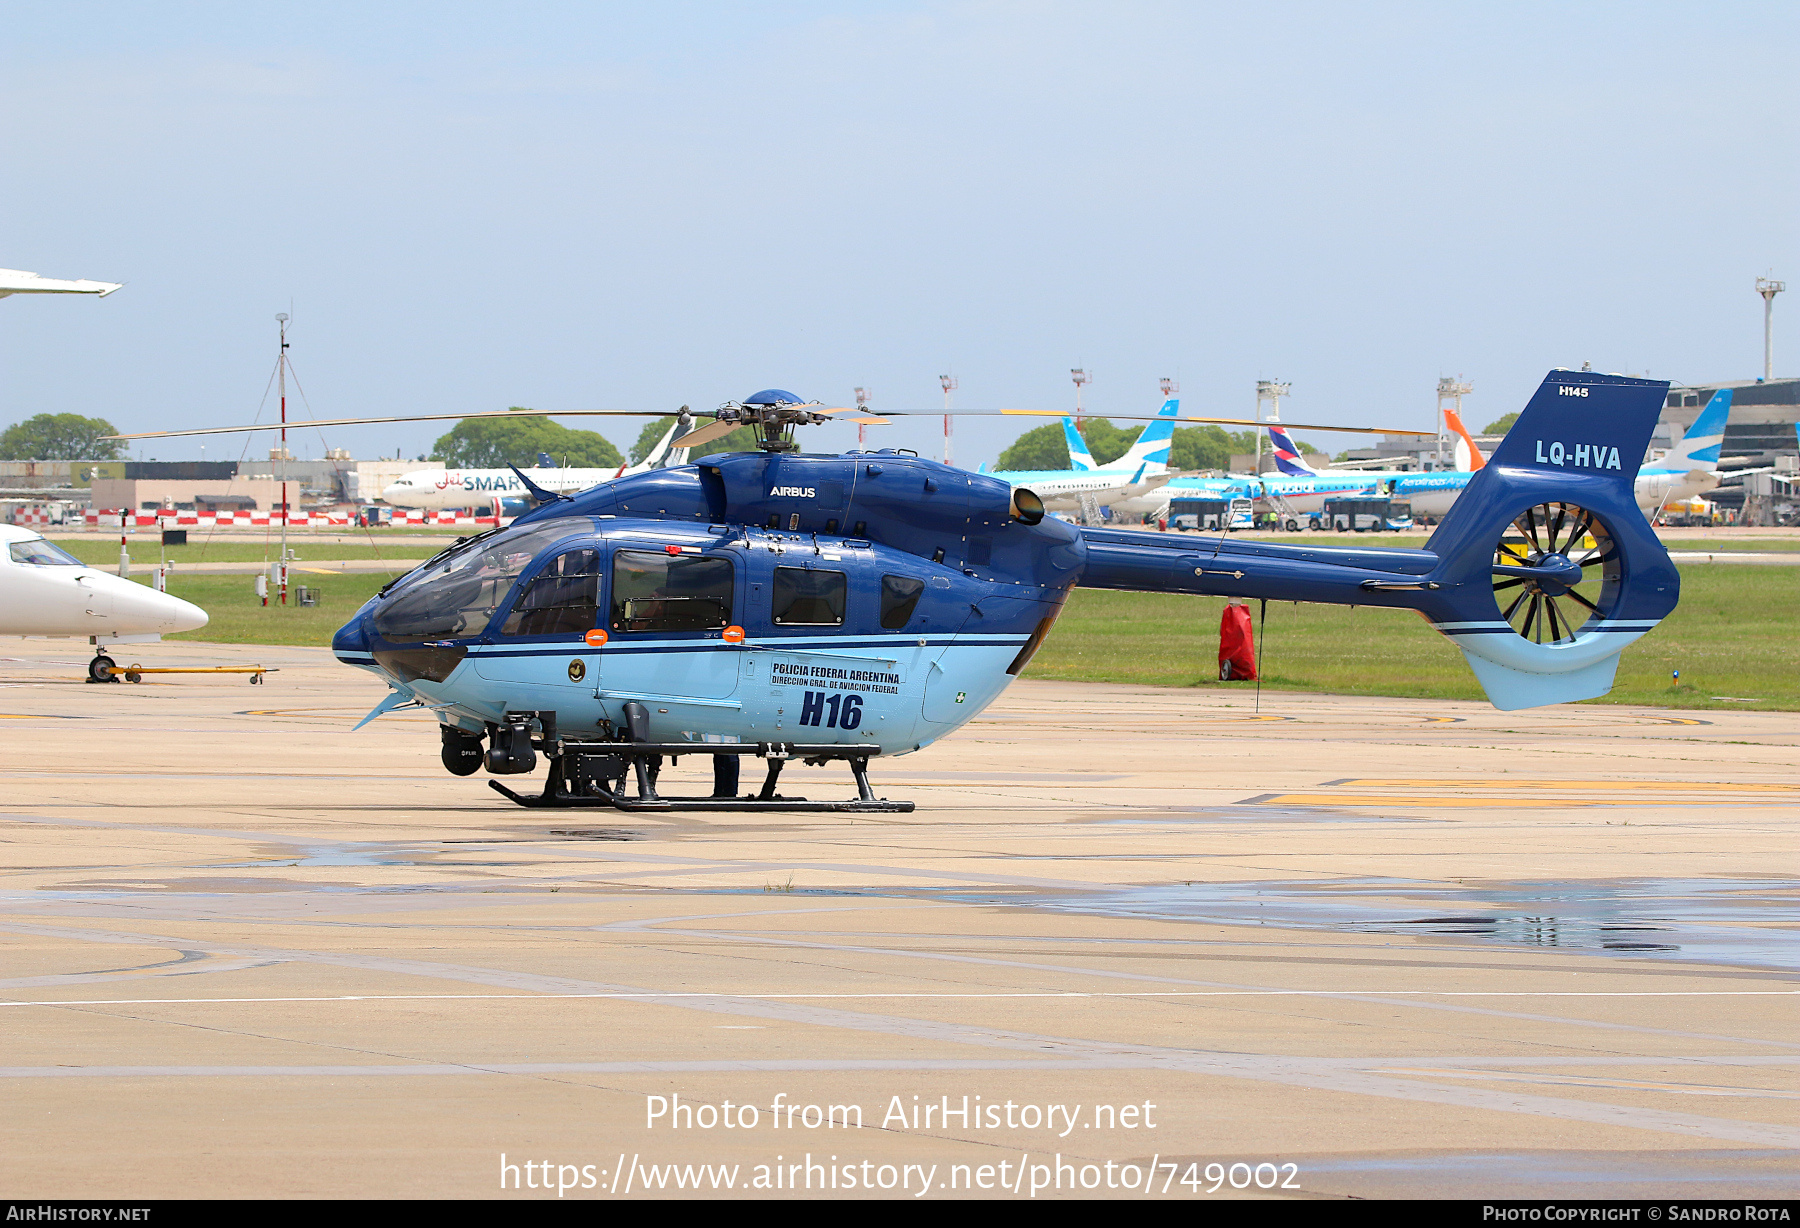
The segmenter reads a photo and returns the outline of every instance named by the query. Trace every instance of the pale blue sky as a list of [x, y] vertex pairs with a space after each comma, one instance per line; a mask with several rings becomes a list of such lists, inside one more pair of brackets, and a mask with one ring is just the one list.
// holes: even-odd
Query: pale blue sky
[[[1070, 367], [1094, 369], [1087, 403], [1101, 412], [1154, 412], [1158, 376], [1178, 376], [1190, 411], [1248, 415], [1259, 376], [1292, 380], [1291, 418], [1427, 426], [1440, 373], [1470, 378], [1475, 426], [1518, 406], [1549, 366], [1580, 364], [1695, 382], [1760, 374], [1759, 274], [1794, 275], [1793, 300], [1777, 302], [1777, 373], [1800, 371], [1794, 64], [1800, 9], [1776, 4], [681, 4], [0, 4], [0, 266], [130, 283], [112, 298], [0, 300], [0, 423], [49, 409], [104, 415], [126, 430], [248, 421], [273, 362], [274, 312], [292, 309], [295, 363], [318, 415], [572, 407], [707, 407], [770, 385], [837, 402], [863, 383], [890, 407], [937, 405], [939, 372], [956, 372], [961, 405], [1071, 405]], [[357, 455], [424, 451], [441, 427], [334, 434]], [[957, 460], [990, 460], [1018, 426], [963, 422]], [[870, 433], [936, 454], [935, 435], [910, 426]], [[846, 446], [850, 432], [830, 427], [811, 446]], [[623, 443], [636, 426], [598, 428]]]

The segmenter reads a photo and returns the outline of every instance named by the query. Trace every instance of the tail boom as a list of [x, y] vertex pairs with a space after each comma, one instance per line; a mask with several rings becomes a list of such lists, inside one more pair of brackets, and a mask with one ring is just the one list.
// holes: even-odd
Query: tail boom
[[1610, 461], [1641, 456], [1662, 404], [1666, 383], [1589, 373], [1553, 371], [1487, 465], [1477, 473], [1423, 550], [1308, 547], [1226, 539], [1178, 540], [1120, 530], [1084, 529], [1087, 559], [1080, 584], [1092, 587], [1415, 609], [1460, 648], [1494, 705], [1505, 710], [1598, 697], [1611, 688], [1619, 653], [1672, 611], [1679, 597], [1679, 575], [1632, 499], [1635, 466]]

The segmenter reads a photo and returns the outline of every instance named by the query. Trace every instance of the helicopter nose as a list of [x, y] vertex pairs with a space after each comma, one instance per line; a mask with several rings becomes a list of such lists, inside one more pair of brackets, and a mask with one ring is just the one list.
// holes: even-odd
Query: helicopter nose
[[359, 611], [353, 618], [336, 632], [332, 641], [333, 654], [342, 658], [347, 654], [358, 654], [366, 658], [371, 652], [370, 642], [365, 628], [363, 611]]

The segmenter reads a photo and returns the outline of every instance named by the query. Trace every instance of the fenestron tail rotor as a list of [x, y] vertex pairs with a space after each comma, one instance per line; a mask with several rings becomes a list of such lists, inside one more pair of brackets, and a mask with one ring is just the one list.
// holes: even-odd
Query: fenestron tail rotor
[[1619, 575], [1618, 552], [1608, 527], [1592, 512], [1569, 502], [1549, 502], [1530, 506], [1516, 518], [1496, 546], [1492, 568], [1494, 593], [1501, 617], [1519, 636], [1539, 645], [1572, 640], [1590, 619], [1607, 617]]

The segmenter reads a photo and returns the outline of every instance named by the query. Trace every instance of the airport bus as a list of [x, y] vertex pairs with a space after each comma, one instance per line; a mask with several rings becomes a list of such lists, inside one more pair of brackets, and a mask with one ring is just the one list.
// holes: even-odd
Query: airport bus
[[1403, 531], [1412, 529], [1411, 505], [1408, 501], [1382, 496], [1362, 496], [1328, 499], [1323, 502], [1320, 512], [1309, 518], [1309, 528], [1339, 531]]
[[1252, 528], [1252, 500], [1245, 498], [1233, 498], [1177, 497], [1170, 500], [1168, 512], [1170, 526], [1181, 531], [1233, 531]]

